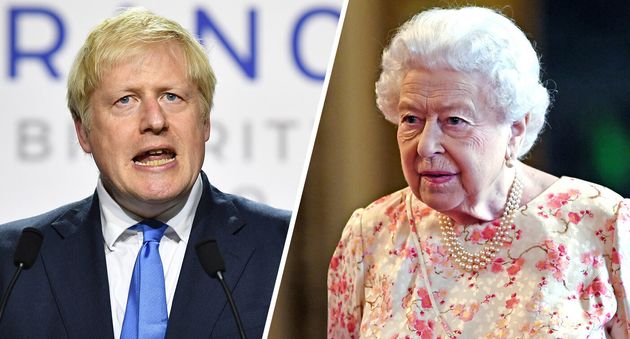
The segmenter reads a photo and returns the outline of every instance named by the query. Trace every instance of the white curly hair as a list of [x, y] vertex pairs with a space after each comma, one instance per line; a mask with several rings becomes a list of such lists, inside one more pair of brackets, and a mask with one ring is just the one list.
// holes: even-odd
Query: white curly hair
[[376, 85], [376, 104], [387, 120], [398, 124], [398, 106], [401, 81], [409, 70], [414, 68], [433, 69], [450, 69], [461, 72], [481, 74], [488, 81], [488, 85], [484, 90], [490, 104], [504, 115], [505, 122], [513, 122], [521, 119], [528, 113], [530, 114], [528, 128], [518, 155], [519, 159], [527, 154], [534, 144], [544, 125], [547, 110], [550, 103], [550, 94], [540, 81], [540, 64], [539, 59], [531, 43], [513, 21], [496, 11], [487, 8], [473, 7], [465, 7], [456, 9], [432, 9], [417, 14], [401, 26], [389, 45], [382, 53], [382, 71]]

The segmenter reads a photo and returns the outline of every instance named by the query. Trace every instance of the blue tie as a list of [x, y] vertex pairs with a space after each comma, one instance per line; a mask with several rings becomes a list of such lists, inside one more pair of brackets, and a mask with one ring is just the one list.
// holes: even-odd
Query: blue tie
[[130, 285], [124, 320], [121, 333], [121, 339], [161, 339], [165, 337], [168, 318], [166, 301], [164, 276], [162, 264], [158, 249], [160, 241], [166, 229], [167, 225], [155, 220], [144, 220], [129, 229], [142, 231], [144, 240], [136, 260]]

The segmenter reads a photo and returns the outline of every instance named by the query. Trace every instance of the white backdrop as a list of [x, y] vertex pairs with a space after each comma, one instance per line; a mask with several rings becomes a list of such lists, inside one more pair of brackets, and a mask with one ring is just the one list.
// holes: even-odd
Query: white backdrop
[[107, 17], [114, 15], [121, 6], [140, 5], [179, 22], [204, 42], [218, 79], [214, 108], [211, 114], [212, 130], [203, 168], [214, 185], [224, 191], [244, 195], [277, 207], [291, 209], [294, 203], [322, 88], [323, 80], [335, 35], [342, 0], [271, 1], [267, 0], [234, 1], [202, 1], [182, 0], [165, 2], [65, 1], [41, 0], [35, 6], [32, 2], [0, 0], [0, 92], [3, 99], [0, 108], [3, 123], [0, 143], [4, 148], [0, 170], [0, 223], [37, 214], [93, 194], [98, 172], [90, 156], [83, 153], [77, 142], [65, 100], [66, 77], [72, 61], [91, 28]]

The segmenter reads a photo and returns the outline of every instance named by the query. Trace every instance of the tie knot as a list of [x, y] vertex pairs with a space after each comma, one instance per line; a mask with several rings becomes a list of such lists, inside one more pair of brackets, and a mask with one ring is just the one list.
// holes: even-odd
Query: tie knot
[[139, 223], [131, 228], [143, 232], [143, 243], [151, 242], [155, 242], [159, 243], [167, 227], [167, 225], [159, 221], [155, 220], [144, 220]]

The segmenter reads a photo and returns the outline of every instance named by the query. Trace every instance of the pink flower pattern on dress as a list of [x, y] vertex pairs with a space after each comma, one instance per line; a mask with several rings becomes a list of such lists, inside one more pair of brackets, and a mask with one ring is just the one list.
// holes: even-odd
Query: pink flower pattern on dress
[[544, 258], [536, 263], [536, 267], [541, 271], [547, 270], [552, 272], [553, 277], [558, 281], [564, 281], [564, 274], [569, 264], [570, 258], [567, 254], [565, 245], [561, 243], [557, 244], [552, 240], [546, 240], [541, 247], [546, 254]]
[[[379, 199], [367, 207], [355, 211], [344, 230], [338, 246], [330, 261], [328, 279], [328, 338], [447, 338], [443, 329], [444, 324], [460, 338], [630, 338], [630, 297], [626, 290], [630, 280], [630, 201], [603, 187], [576, 179], [563, 177], [517, 212], [510, 237], [512, 241], [502, 248], [485, 270], [477, 273], [464, 273], [453, 264], [443, 244], [435, 212], [411, 195], [408, 188]], [[481, 224], [455, 227], [461, 241], [470, 251], [477, 251], [496, 231], [498, 220]], [[428, 276], [423, 276], [422, 259]]]

